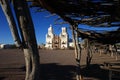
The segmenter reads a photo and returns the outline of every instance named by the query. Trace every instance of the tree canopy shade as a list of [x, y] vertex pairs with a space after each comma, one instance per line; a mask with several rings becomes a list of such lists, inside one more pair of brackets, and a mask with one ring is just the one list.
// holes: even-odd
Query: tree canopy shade
[[[118, 0], [26, 0], [28, 1], [32, 1], [32, 7], [40, 7], [40, 9], [45, 9], [52, 13], [54, 13], [58, 15], [64, 20], [71, 24], [71, 25], [75, 25], [78, 26], [78, 24], [85, 24], [96, 27], [109, 27], [116, 26], [119, 28], [115, 31], [107, 31], [104, 33], [97, 33], [90, 30], [86, 32], [81, 29], [77, 29], [77, 30], [82, 38], [86, 38], [93, 39], [98, 41], [101, 40], [100, 42], [107, 43], [116, 43], [120, 42], [120, 33], [119, 35], [120, 29], [120, 1]], [[112, 24], [113, 22], [117, 22], [117, 24]], [[74, 28], [76, 28], [75, 26]], [[90, 34], [87, 34], [88, 33]]]
[[[118, 21], [120, 20], [120, 16], [119, 12], [120, 14], [119, 7], [120, 9], [119, 3], [120, 5], [119, 0], [56, 0], [58, 1], [54, 0], [49, 0], [51, 1], [45, 0], [33, 0], [34, 2], [33, 1], [33, 6], [35, 6], [47, 9], [49, 11], [52, 13], [55, 13], [61, 16], [65, 16], [61, 18], [65, 18], [67, 17], [70, 19], [66, 21], [73, 23], [72, 22], [84, 23], [93, 25], [98, 24], [105, 22], [109, 22], [109, 23], [111, 22]], [[80, 18], [78, 19], [73, 19], [75, 18]]]

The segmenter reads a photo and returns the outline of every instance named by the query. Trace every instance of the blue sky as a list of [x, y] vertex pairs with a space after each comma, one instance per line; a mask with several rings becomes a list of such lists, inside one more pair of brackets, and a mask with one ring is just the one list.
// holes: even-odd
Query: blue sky
[[[66, 27], [70, 38], [71, 38], [71, 31], [68, 24], [56, 25], [54, 23], [55, 19], [59, 17], [58, 16], [54, 16], [48, 17], [46, 17], [51, 15], [50, 13], [46, 11], [44, 12], [40, 12], [36, 13], [35, 10], [35, 8], [32, 8], [31, 11], [31, 15], [33, 20], [35, 31], [37, 42], [38, 44], [45, 43], [45, 36], [47, 33], [48, 28], [50, 25], [50, 23], [53, 27], [54, 33], [58, 35], [59, 35], [61, 31], [61, 27]], [[0, 8], [0, 45], [1, 43], [8, 44], [12, 44], [14, 43], [9, 27], [5, 17], [2, 11], [1, 6]], [[90, 30], [88, 29], [92, 30], [96, 30], [95, 29], [99, 31], [103, 30], [107, 31], [105, 30], [116, 30], [116, 28], [96, 28], [81, 24], [80, 26], [79, 24], [79, 28], [85, 29]]]
[[[54, 23], [55, 19], [59, 17], [58, 16], [54, 16], [48, 17], [46, 17], [52, 15], [48, 12], [47, 11], [43, 12], [36, 13], [35, 10], [35, 8], [32, 8], [31, 11], [31, 15], [33, 20], [35, 31], [37, 42], [38, 44], [45, 43], [45, 36], [47, 32], [48, 28], [50, 25], [50, 23], [53, 27], [54, 33], [58, 35], [59, 35], [61, 31], [61, 27], [67, 27], [69, 35], [71, 35], [71, 30], [70, 32], [69, 26], [68, 24], [56, 25]], [[10, 30], [4, 14], [3, 13], [1, 7], [0, 8], [0, 43], [11, 44], [13, 44], [14, 43]]]

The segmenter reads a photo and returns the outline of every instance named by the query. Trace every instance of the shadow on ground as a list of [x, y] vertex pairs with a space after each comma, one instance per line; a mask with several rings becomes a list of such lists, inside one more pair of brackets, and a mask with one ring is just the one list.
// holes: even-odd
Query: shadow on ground
[[[41, 71], [40, 69], [41, 80], [77, 80], [75, 79], [76, 75], [76, 66], [74, 65], [62, 65], [54, 63], [49, 63], [51, 64], [40, 64], [40, 67]], [[108, 75], [108, 70], [101, 69], [100, 67], [101, 66], [97, 64], [93, 64], [88, 68], [84, 67], [83, 66], [81, 70], [83, 77], [84, 75], [85, 80], [109, 80]], [[23, 67], [18, 68], [18, 72], [19, 71], [25, 72], [25, 66], [21, 66]], [[0, 76], [0, 80], [5, 80], [3, 79], [8, 77], [6, 75], [6, 77]], [[15, 69], [11, 69], [13, 70], [12, 72], [16, 71], [16, 69], [14, 70]], [[13, 73], [12, 75], [14, 75]]]
[[[61, 65], [53, 63], [54, 64], [43, 64], [39, 65], [41, 66], [41, 76], [42, 80], [75, 80], [76, 68], [76, 66], [68, 65]], [[87, 78], [91, 77], [95, 79], [91, 79], [93, 80], [96, 79], [97, 80], [108, 80], [108, 70], [101, 69], [99, 66], [100, 65], [95, 64], [93, 65], [92, 65], [88, 68], [83, 68], [81, 69], [83, 76]]]
[[[40, 70], [40, 74], [41, 76], [40, 77], [41, 77], [41, 80], [77, 80], [75, 79], [76, 76], [75, 74], [76, 74], [76, 66], [73, 65], [60, 65], [60, 64], [56, 64], [56, 63], [50, 63], [50, 64], [40, 64], [40, 68], [41, 70]], [[89, 68], [86, 68], [84, 67], [81, 69], [82, 74], [85, 77], [85, 80], [110, 80], [108, 79], [108, 70], [101, 69], [100, 66], [97, 64], [90, 65], [90, 67]], [[17, 71], [18, 73], [19, 71], [25, 72], [25, 66], [23, 66], [17, 69], [13, 69], [13, 68], [12, 69], [9, 69], [10, 71], [7, 70], [6, 69], [0, 69], [1, 70], [4, 72], [4, 70], [8, 72], [11, 72], [12, 71], [12, 72], [16, 72], [16, 70], [19, 70]], [[6, 76], [2, 76], [2, 75], [0, 75], [0, 80], [4, 80], [5, 78], [7, 78], [7, 73]], [[14, 78], [17, 77], [18, 75], [16, 76], [15, 74], [17, 73], [13, 73], [11, 75], [15, 75]], [[88, 78], [93, 78], [93, 79], [88, 79]], [[25, 74], [22, 74], [22, 75], [25, 75]], [[13, 76], [11, 80], [13, 79]], [[19, 79], [19, 80], [22, 80], [22, 79]], [[18, 74], [21, 75], [21, 74]], [[8, 76], [10, 76], [8, 75]], [[23, 77], [24, 78], [24, 77]], [[15, 79], [14, 80], [15, 80]]]
[[6, 77], [0, 77], [0, 80], [2, 80]]
[[82, 73], [84, 76], [85, 77], [91, 77], [96, 79], [94, 80], [98, 79], [96, 80], [109, 80], [109, 75], [108, 77], [109, 71], [108, 70], [102, 69], [101, 70], [100, 65], [96, 64], [91, 64], [89, 67], [89, 68], [84, 67], [86, 68], [82, 68]]
[[54, 63], [52, 64], [40, 64], [41, 70], [41, 76], [42, 80], [76, 80], [72, 78], [75, 78], [75, 66], [69, 65], [59, 65]]

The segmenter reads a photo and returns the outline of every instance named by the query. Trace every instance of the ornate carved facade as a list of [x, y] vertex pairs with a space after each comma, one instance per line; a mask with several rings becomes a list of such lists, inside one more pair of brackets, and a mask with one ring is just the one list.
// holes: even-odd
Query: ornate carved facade
[[61, 40], [59, 36], [55, 35], [54, 34], [52, 45], [53, 45], [53, 49], [59, 49], [60, 48], [60, 44]]
[[67, 49], [68, 47], [68, 35], [67, 31], [65, 27], [62, 27], [62, 31], [59, 36], [58, 36], [53, 33], [53, 29], [51, 24], [50, 27], [48, 29], [48, 33], [46, 35], [46, 46], [45, 47], [49, 49]]

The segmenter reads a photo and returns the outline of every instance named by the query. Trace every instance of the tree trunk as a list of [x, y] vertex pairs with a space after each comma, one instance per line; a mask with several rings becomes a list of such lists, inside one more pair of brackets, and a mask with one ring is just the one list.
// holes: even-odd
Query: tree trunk
[[113, 47], [112, 46], [114, 45], [109, 45], [109, 49], [110, 51], [111, 57], [114, 57]]
[[113, 44], [114, 48], [115, 59], [118, 60], [118, 56], [117, 47], [118, 46], [114, 45]]
[[23, 40], [22, 38], [23, 42], [23, 49], [25, 57], [26, 67], [26, 76], [25, 80], [40, 80], [40, 74], [39, 70], [40, 72], [39, 65], [40, 65], [39, 60], [39, 53], [37, 48], [37, 44], [35, 34], [33, 23], [31, 17], [28, 6], [25, 0], [13, 0], [13, 3], [15, 11], [19, 25], [19, 26], [21, 30], [21, 34], [23, 37], [22, 36]]
[[[19, 25], [21, 31], [22, 43], [23, 43], [22, 46], [24, 51], [26, 66], [26, 76], [25, 80], [40, 80], [40, 74], [39, 70], [40, 72], [39, 65], [39, 53], [37, 48], [37, 44], [35, 35], [34, 28], [30, 14], [29, 10], [27, 6], [27, 2], [26, 4], [25, 0], [13, 0], [14, 7], [16, 14]], [[21, 46], [20, 37], [19, 37], [15, 22], [13, 17], [12, 12], [10, 8], [9, 1], [7, 0], [0, 0], [0, 3], [4, 13], [6, 17], [10, 27], [14, 40], [16, 41], [18, 46]]]
[[91, 60], [93, 55], [92, 54], [91, 45], [90, 47], [90, 42], [87, 38], [86, 41], [87, 48], [86, 46], [87, 49], [87, 53], [86, 62], [86, 67], [89, 68], [90, 66]]
[[77, 26], [73, 25], [71, 26], [72, 30], [72, 35], [75, 49], [75, 53], [76, 65], [77, 65], [76, 68], [76, 80], [83, 80], [83, 76], [81, 74], [81, 68], [80, 64], [81, 56], [81, 48], [79, 44], [79, 43], [78, 33], [76, 32], [75, 34], [75, 28], [74, 30], [75, 26], [77, 28], [79, 26], [75, 25]]
[[74, 44], [75, 52], [75, 59], [77, 59], [77, 47], [75, 37], [74, 25], [71, 25], [72, 33], [72, 39]]
[[0, 0], [0, 4], [5, 15], [9, 25], [13, 38], [17, 47], [20, 47], [21, 45], [20, 37], [19, 36], [17, 28], [13, 15], [10, 7], [9, 2], [8, 0]]
[[81, 58], [81, 46], [79, 42], [78, 32], [76, 30], [76, 37], [75, 35], [76, 39], [77, 52], [77, 57], [76, 61], [77, 65], [77, 71], [78, 75], [77, 76], [77, 80], [83, 80], [81, 72], [81, 68], [80, 64]]

